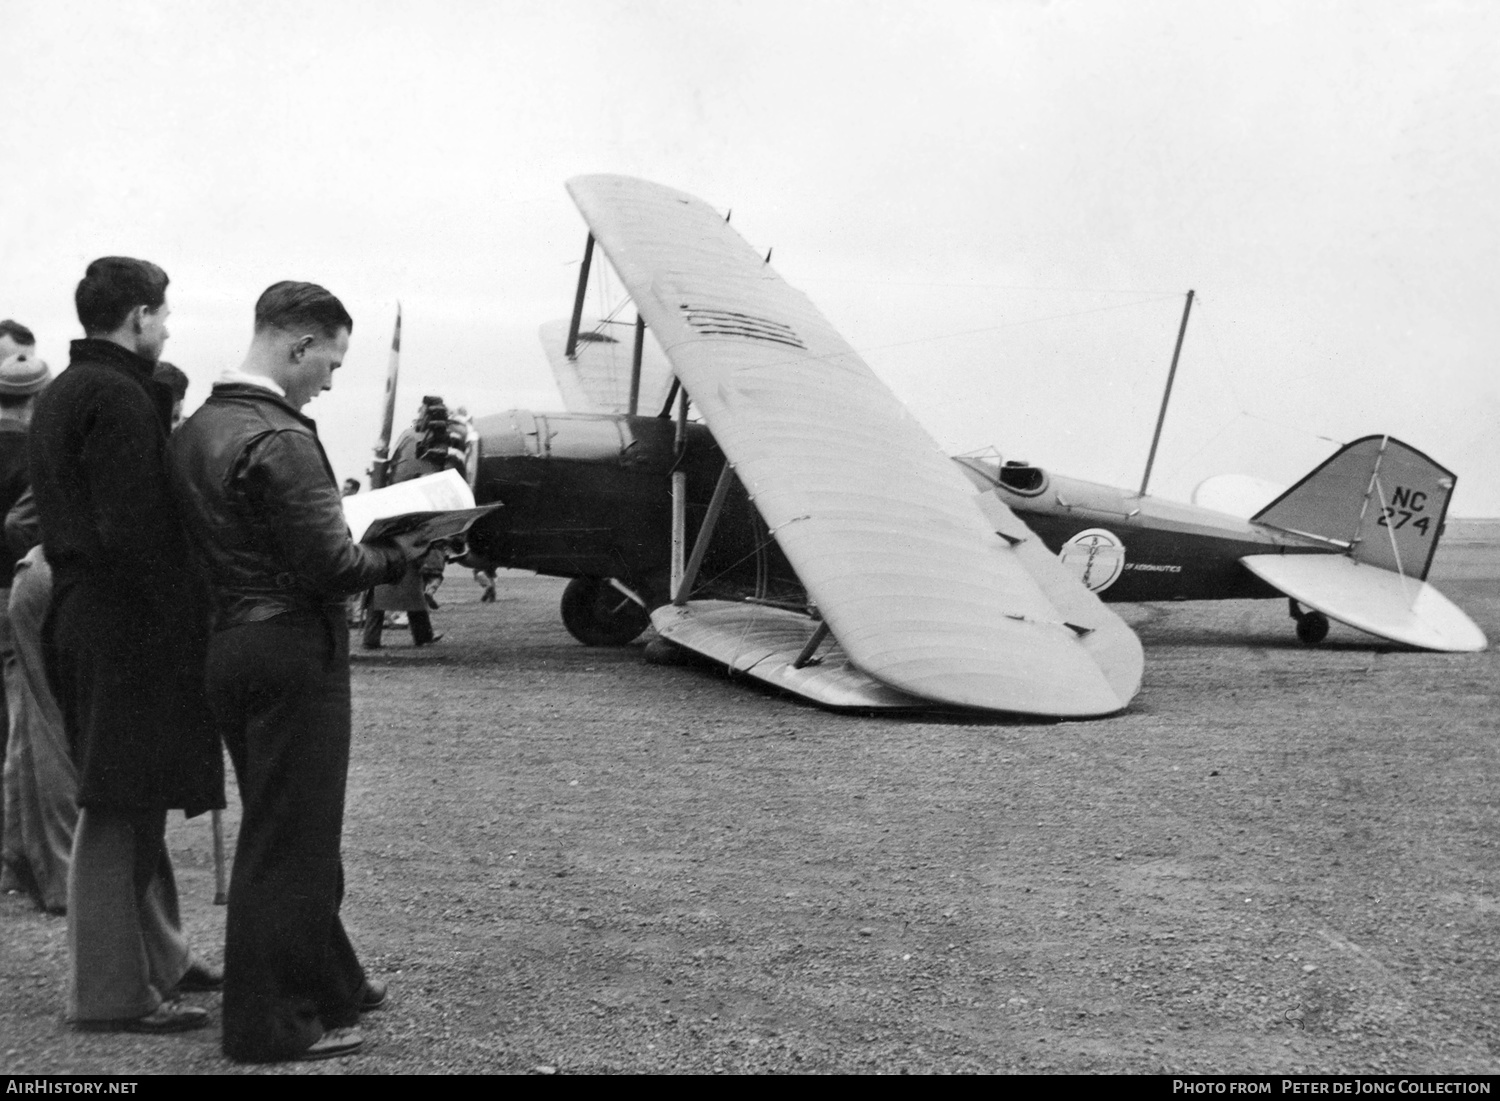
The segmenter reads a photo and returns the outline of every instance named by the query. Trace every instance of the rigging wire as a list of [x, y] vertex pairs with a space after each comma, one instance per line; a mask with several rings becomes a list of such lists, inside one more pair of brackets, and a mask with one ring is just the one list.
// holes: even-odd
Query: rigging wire
[[1238, 374], [1230, 368], [1219, 338], [1213, 314], [1201, 294], [1197, 297], [1194, 332], [1208, 345], [1203, 357], [1217, 370], [1210, 373], [1227, 380], [1235, 411], [1204, 436], [1204, 442], [1186, 457], [1164, 465], [1163, 472], [1167, 477], [1178, 477], [1190, 473], [1194, 461], [1211, 447], [1223, 443], [1223, 431], [1242, 420], [1257, 421], [1280, 428], [1297, 436], [1326, 442], [1340, 447], [1346, 442], [1318, 432], [1304, 424], [1291, 423], [1250, 411], [1238, 385]]
[[1143, 306], [1180, 298], [1180, 294], [1146, 299], [1141, 301], [1060, 313], [965, 330], [961, 330], [877, 345], [868, 345], [854, 349], [861, 353], [904, 347], [967, 336], [980, 335], [1023, 326]]
[[970, 282], [875, 280], [855, 280], [806, 278], [798, 281], [813, 284], [860, 286], [925, 287], [952, 289], [1031, 291], [1062, 293], [1134, 295], [1149, 295], [1170, 298], [1180, 298], [1182, 292], [1142, 288], [1122, 289]]

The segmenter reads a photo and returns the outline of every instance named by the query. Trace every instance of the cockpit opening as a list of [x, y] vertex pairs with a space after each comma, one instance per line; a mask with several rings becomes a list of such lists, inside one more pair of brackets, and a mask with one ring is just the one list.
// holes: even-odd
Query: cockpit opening
[[1049, 481], [1046, 471], [1023, 461], [1002, 461], [1001, 455], [993, 448], [986, 449], [955, 457], [955, 462], [966, 471], [971, 481], [979, 488], [997, 487], [1021, 496], [1037, 496], [1047, 488]]
[[1046, 487], [1048, 478], [1045, 470], [1022, 461], [1006, 461], [998, 470], [998, 480], [1003, 486], [1013, 492], [1026, 496], [1033, 496], [1041, 493]]

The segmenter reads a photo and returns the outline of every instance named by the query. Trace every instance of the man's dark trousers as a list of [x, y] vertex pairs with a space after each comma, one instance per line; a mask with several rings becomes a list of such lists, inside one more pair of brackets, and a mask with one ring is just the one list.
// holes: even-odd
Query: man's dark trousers
[[329, 1029], [356, 1024], [364, 974], [338, 915], [343, 893], [341, 837], [351, 733], [348, 631], [341, 602], [319, 612], [294, 612], [216, 632], [210, 645], [207, 672], [209, 697], [238, 778], [243, 810], [229, 893], [223, 1010], [224, 1050], [231, 1058], [256, 1062], [294, 1058]]

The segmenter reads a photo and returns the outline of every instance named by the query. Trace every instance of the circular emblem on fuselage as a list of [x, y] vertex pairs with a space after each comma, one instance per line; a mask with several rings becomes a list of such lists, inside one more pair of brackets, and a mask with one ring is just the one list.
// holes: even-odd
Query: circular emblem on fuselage
[[1092, 592], [1102, 592], [1115, 582], [1123, 571], [1125, 564], [1125, 550], [1120, 538], [1107, 529], [1096, 528], [1079, 531], [1065, 542], [1059, 554], [1060, 561]]

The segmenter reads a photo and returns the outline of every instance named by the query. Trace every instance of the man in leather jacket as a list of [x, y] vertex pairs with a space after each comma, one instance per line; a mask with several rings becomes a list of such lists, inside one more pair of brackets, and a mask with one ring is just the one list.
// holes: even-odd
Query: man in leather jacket
[[353, 543], [340, 506], [340, 488], [302, 405], [329, 386], [347, 348], [353, 320], [336, 297], [312, 283], [279, 282], [256, 303], [253, 342], [242, 368], [222, 375], [207, 401], [175, 434], [171, 447], [174, 478], [187, 524], [209, 569], [218, 609], [206, 667], [210, 703], [238, 776], [243, 811], [229, 893], [226, 935], [223, 1048], [233, 1060], [261, 1062], [351, 1054], [360, 1047], [359, 1014], [384, 1001], [384, 983], [368, 981], [338, 917], [344, 887], [340, 846], [351, 732], [346, 596], [403, 577], [411, 555], [397, 546]]

